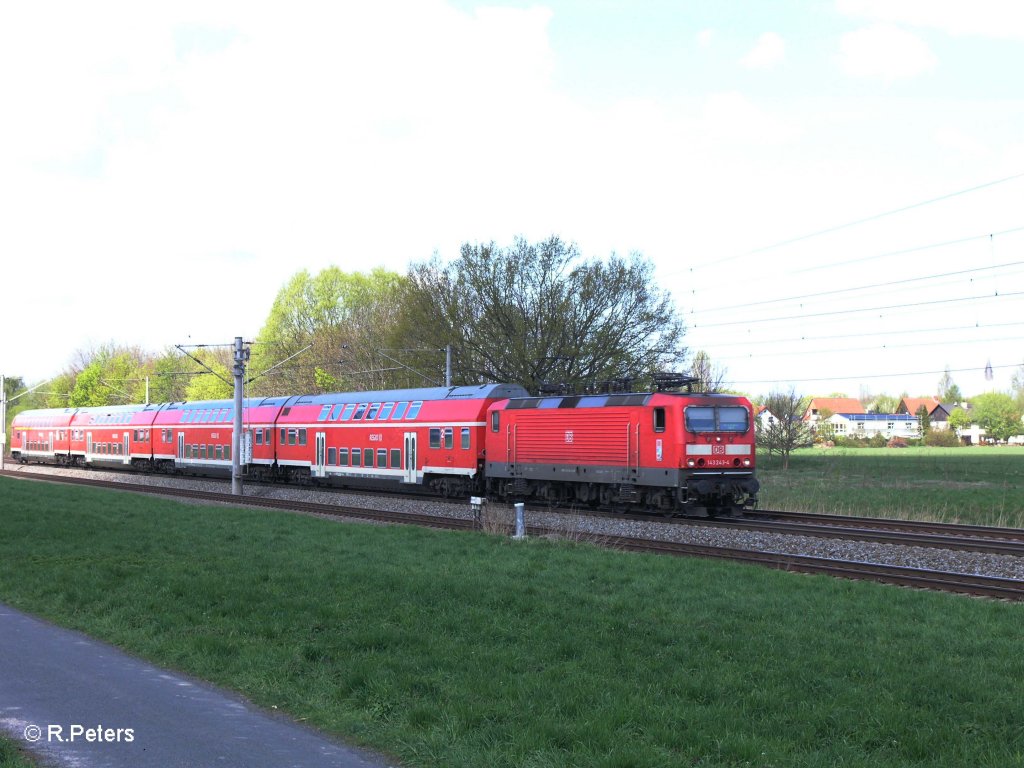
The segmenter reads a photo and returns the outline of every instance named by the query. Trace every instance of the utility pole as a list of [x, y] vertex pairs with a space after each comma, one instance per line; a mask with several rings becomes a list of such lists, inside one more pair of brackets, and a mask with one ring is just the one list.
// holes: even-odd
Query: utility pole
[[446, 355], [445, 380], [445, 387], [451, 387], [452, 377], [452, 345], [448, 344], [445, 349]]
[[234, 337], [234, 365], [233, 369], [234, 381], [234, 402], [232, 466], [232, 495], [242, 495], [241, 470], [241, 458], [243, 443], [242, 418], [245, 365], [249, 358], [249, 349], [243, 347], [242, 337]]

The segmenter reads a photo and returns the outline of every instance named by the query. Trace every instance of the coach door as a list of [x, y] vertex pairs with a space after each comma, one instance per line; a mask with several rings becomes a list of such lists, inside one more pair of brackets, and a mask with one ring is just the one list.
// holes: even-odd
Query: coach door
[[184, 432], [177, 432], [177, 457], [179, 464], [185, 457], [185, 436]]
[[131, 460], [131, 432], [125, 432], [124, 437], [124, 453], [123, 464], [130, 464]]
[[86, 460], [91, 462], [91, 457], [93, 450], [93, 446], [92, 433], [87, 431], [86, 436]]
[[417, 483], [417, 434], [414, 432], [406, 432], [404, 435], [404, 471], [403, 482], [408, 483]]
[[316, 464], [314, 470], [314, 476], [321, 478], [325, 477], [326, 434], [323, 432], [317, 432], [315, 435], [315, 447], [316, 445], [315, 456]]

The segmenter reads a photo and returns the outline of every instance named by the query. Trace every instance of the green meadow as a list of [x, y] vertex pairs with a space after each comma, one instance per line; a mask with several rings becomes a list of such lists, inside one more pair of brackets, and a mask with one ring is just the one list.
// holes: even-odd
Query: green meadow
[[988, 525], [1024, 527], [1024, 447], [929, 448], [829, 449], [801, 449], [791, 456], [789, 469], [783, 472], [779, 459], [758, 454], [758, 472], [762, 487], [759, 499], [761, 508], [838, 514], [867, 515]]
[[406, 766], [909, 766], [1024, 766], [1024, 673], [1023, 606], [713, 562], [630, 554], [550, 541], [515, 542], [491, 535], [349, 524], [277, 512], [191, 505], [125, 493], [0, 479], [0, 600], [106, 640], [144, 657], [227, 687], [344, 739], [384, 751]]

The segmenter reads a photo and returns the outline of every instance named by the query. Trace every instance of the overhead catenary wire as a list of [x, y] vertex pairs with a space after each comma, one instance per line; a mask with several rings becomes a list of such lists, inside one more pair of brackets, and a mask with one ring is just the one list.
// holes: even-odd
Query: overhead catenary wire
[[839, 231], [940, 202], [977, 191], [1024, 178], [1024, 171], [1015, 174], [917, 202], [864, 217], [844, 223], [824, 228], [730, 256], [691, 267], [690, 272], [721, 266], [741, 258], [763, 253]]
[[974, 301], [1014, 297], [1024, 295], [1024, 290], [1015, 292], [987, 294], [976, 296], [963, 297], [890, 305], [886, 305], [822, 312], [764, 318], [758, 318], [693, 325], [694, 329], [704, 329], [708, 328], [776, 322], [791, 320], [800, 320], [877, 311], [914, 308], [919, 307]]

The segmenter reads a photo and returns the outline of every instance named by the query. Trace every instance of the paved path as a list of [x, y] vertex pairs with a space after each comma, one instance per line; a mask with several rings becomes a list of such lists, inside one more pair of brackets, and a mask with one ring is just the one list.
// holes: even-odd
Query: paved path
[[203, 768], [213, 766], [228, 768], [321, 768], [380, 768], [389, 764], [385, 759], [344, 746], [294, 722], [260, 711], [237, 696], [156, 667], [74, 631], [62, 629], [0, 604], [0, 730], [23, 744], [45, 764], [81, 768]]

